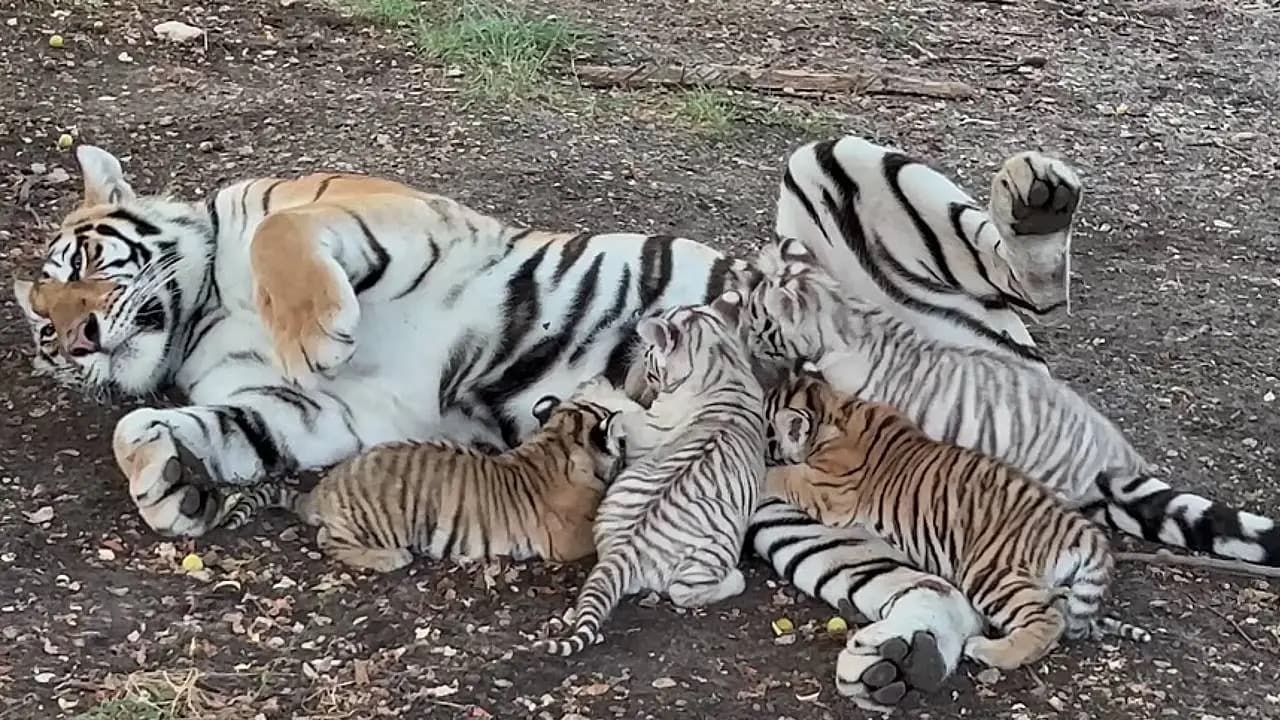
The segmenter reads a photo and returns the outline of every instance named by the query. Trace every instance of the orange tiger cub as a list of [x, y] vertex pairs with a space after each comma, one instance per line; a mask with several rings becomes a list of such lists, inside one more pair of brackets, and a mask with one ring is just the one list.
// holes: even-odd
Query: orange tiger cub
[[609, 428], [618, 413], [578, 397], [563, 402], [550, 395], [538, 400], [533, 411], [543, 425], [521, 445], [496, 455], [452, 443], [390, 443], [377, 446], [334, 467], [307, 493], [277, 483], [246, 492], [228, 515], [226, 527], [239, 528], [262, 506], [288, 509], [309, 525], [318, 526], [317, 543], [327, 554], [349, 565], [387, 573], [409, 565], [415, 552], [437, 559], [475, 560], [506, 556], [516, 559], [576, 560], [595, 553], [592, 526], [606, 486], [620, 471], [625, 458], [625, 439]]
[[895, 408], [839, 393], [819, 378], [800, 376], [785, 380], [771, 398], [770, 465], [765, 494], [793, 503], [831, 527], [860, 524], [878, 533], [925, 569], [954, 581], [1003, 637], [970, 637], [964, 654], [987, 665], [1009, 670], [1038, 660], [1055, 647], [1063, 634], [1072, 639], [1111, 633], [1142, 641], [1151, 639], [1147, 631], [1098, 614], [1109, 589], [1114, 561], [1103, 532], [1078, 513], [1063, 506], [1039, 484], [991, 457], [929, 438]]

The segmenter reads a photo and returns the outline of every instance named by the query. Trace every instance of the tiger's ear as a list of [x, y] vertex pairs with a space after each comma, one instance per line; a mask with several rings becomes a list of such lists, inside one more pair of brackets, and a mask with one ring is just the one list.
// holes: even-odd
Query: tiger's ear
[[554, 395], [546, 395], [541, 398], [534, 404], [532, 412], [534, 416], [538, 421], [540, 425], [545, 425], [549, 419], [553, 411], [560, 402], [559, 398]]
[[791, 261], [797, 261], [810, 262], [813, 257], [807, 246], [802, 243], [799, 239], [788, 237], [784, 238], [780, 238], [778, 245], [779, 253], [784, 260]]
[[121, 163], [114, 155], [98, 147], [90, 145], [82, 145], [77, 149], [76, 156], [83, 176], [84, 190], [83, 206], [88, 207], [104, 204], [115, 204], [132, 200], [137, 196], [125, 179]]
[[625, 456], [626, 439], [624, 425], [621, 419], [621, 411], [612, 411], [592, 429], [591, 440], [597, 450], [616, 456]]
[[793, 451], [807, 446], [812, 428], [812, 420], [808, 412], [791, 408], [782, 408], [776, 413], [774, 421], [775, 427], [780, 436], [785, 442], [787, 447]]
[[674, 349], [676, 344], [677, 330], [669, 321], [658, 317], [651, 317], [640, 321], [635, 329], [643, 341], [655, 347], [664, 355], [670, 354]]
[[732, 328], [736, 328], [739, 324], [743, 300], [742, 294], [736, 290], [730, 290], [721, 294], [711, 305], [711, 309]]
[[19, 306], [28, 320], [38, 319], [38, 315], [33, 311], [32, 296], [32, 292], [35, 284], [31, 281], [23, 280], [15, 277], [13, 281], [13, 290], [16, 301]]

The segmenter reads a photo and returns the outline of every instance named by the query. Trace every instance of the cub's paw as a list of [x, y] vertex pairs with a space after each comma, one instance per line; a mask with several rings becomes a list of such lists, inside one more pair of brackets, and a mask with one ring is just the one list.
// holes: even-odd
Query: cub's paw
[[[874, 631], [869, 635], [855, 633], [837, 659], [836, 676], [837, 691], [864, 709], [888, 712], [904, 698], [909, 690], [932, 692], [941, 687], [948, 674], [947, 664], [933, 635], [924, 631], [916, 631], [909, 642], [901, 637], [894, 636], [876, 645], [863, 644], [867, 640], [872, 640], [878, 633]], [[873, 630], [874, 624], [863, 630]]]
[[313, 255], [295, 259], [287, 268], [260, 262], [254, 265], [255, 301], [258, 312], [272, 339], [277, 365], [287, 379], [304, 387], [314, 387], [317, 375], [322, 375], [346, 362], [356, 350], [356, 332], [361, 313], [355, 291], [338, 262], [327, 256]]
[[1007, 159], [993, 179], [991, 201], [992, 218], [1001, 228], [1010, 230], [1016, 235], [1046, 235], [1063, 232], [1070, 228], [1082, 197], [1082, 184], [1072, 168], [1063, 162], [1034, 151], [1023, 151]]

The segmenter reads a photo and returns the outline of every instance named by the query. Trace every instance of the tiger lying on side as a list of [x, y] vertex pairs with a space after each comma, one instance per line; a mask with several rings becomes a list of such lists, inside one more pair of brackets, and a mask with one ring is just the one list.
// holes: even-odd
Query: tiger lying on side
[[837, 282], [814, 262], [814, 257], [797, 241], [785, 240], [761, 251], [757, 265], [762, 274], [744, 314], [748, 334], [759, 352], [785, 364], [800, 358], [811, 362], [836, 389], [897, 408], [931, 437], [996, 457], [1057, 492], [1066, 503], [1117, 529], [1150, 540], [1269, 565], [1280, 565], [1280, 525], [1265, 517], [1225, 508], [1206, 498], [1172, 490], [1168, 484], [1151, 476], [1153, 468], [1131, 445], [1119, 428], [1065, 383], [1047, 376], [1030, 363], [979, 349], [965, 349], [928, 340], [890, 314], [844, 295]]
[[742, 593], [746, 583], [738, 564], [749, 520], [755, 508], [764, 474], [765, 436], [762, 389], [753, 376], [749, 357], [737, 330], [742, 296], [732, 289], [709, 305], [677, 307], [636, 327], [644, 343], [644, 381], [658, 392], [646, 414], [679, 421], [641, 456], [631, 456], [599, 505], [594, 531], [598, 558], [577, 597], [572, 632], [567, 638], [537, 641], [532, 650], [562, 656], [572, 655], [601, 640], [604, 621], [624, 596], [648, 590], [664, 593], [679, 607], [705, 606]]
[[895, 408], [837, 392], [826, 382], [813, 377], [794, 376], [770, 392], [771, 425], [770, 464], [764, 494], [799, 506], [826, 525], [841, 526], [860, 524], [869, 527], [922, 568], [954, 581], [1003, 636], [993, 640], [977, 634], [966, 642], [965, 654], [985, 664], [1009, 670], [1041, 659], [1065, 633], [1070, 638], [1097, 637], [1108, 631], [1146, 642], [1151, 637], [1143, 630], [1097, 614], [1110, 586], [1114, 562], [1104, 533], [1080, 514], [1062, 507], [1048, 489], [987, 455], [929, 438]]
[[318, 529], [317, 544], [338, 561], [387, 573], [408, 565], [416, 551], [434, 559], [477, 560], [506, 556], [519, 560], [538, 558], [566, 563], [595, 553], [592, 531], [596, 508], [606, 488], [620, 470], [625, 457], [625, 438], [609, 430], [618, 413], [577, 395], [562, 403], [552, 395], [542, 398], [532, 410], [543, 426], [523, 443], [497, 455], [450, 443], [387, 443], [337, 465], [309, 492], [300, 492], [281, 483], [268, 483], [248, 491], [232, 509], [224, 527], [235, 530], [264, 506], [285, 508]]
[[[197, 537], [220, 525], [238, 491], [271, 476], [327, 467], [382, 443], [444, 439], [510, 448], [536, 430], [531, 404], [548, 394], [564, 397], [585, 379], [603, 374], [619, 385], [633, 364], [636, 320], [677, 305], [707, 302], [740, 283], [746, 265], [692, 239], [634, 233], [559, 233], [512, 226], [453, 200], [383, 178], [324, 172], [295, 178], [253, 177], [205, 190], [199, 202], [135, 192], [116, 157], [101, 148], [80, 145], [75, 154], [83, 179], [84, 196], [48, 243], [38, 279], [13, 281], [14, 295], [30, 326], [35, 367], [93, 396], [109, 392], [142, 397], [171, 388], [187, 403], [173, 408], [150, 403], [119, 418], [112, 438], [115, 456], [140, 517], [159, 534]], [[971, 204], [957, 211], [958, 186], [894, 150], [847, 138], [819, 145], [840, 148], [818, 167], [805, 147], [795, 152], [787, 174], [811, 194], [821, 231], [793, 211], [803, 196], [781, 197], [778, 220], [789, 236], [811, 238], [851, 257], [852, 212], [911, 269], [933, 266], [932, 237], [951, 260], [969, 255], [973, 239], [1000, 237], [1000, 248], [981, 255], [985, 273], [1036, 288], [1022, 262], [1035, 247], [1061, 242], [1075, 211], [1058, 202], [1067, 185], [1045, 194], [1061, 164], [1034, 152], [1000, 169], [992, 183], [991, 215]], [[855, 633], [861, 668], [843, 685], [859, 704], [897, 701], [910, 687], [936, 688], [938, 662], [950, 664], [971, 625], [954, 622], [973, 610], [946, 582], [908, 567], [882, 543], [770, 511], [753, 524], [755, 546], [781, 576], [823, 598], [846, 597], [876, 623]], [[950, 292], [930, 295], [929, 321], [949, 322], [951, 305], [991, 305], [992, 292], [978, 271], [956, 271]], [[192, 484], [178, 458], [179, 447], [198, 458], [214, 487]], [[975, 322], [1004, 327], [1003, 310], [965, 315]], [[804, 168], [841, 181], [821, 188]], [[958, 211], [967, 234], [952, 231], [951, 212]], [[859, 208], [857, 198], [899, 198]], [[862, 263], [891, 267], [868, 254]], [[891, 183], [884, 162], [898, 168]]]

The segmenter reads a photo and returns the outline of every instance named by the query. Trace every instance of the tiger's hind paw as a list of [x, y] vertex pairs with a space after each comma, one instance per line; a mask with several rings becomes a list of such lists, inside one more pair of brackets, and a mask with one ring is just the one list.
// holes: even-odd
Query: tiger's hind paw
[[874, 647], [858, 643], [856, 633], [837, 659], [836, 682], [838, 692], [852, 699], [855, 704], [864, 709], [889, 713], [912, 689], [931, 692], [940, 688], [947, 675], [947, 665], [932, 634], [924, 631], [916, 631], [910, 643], [900, 637], [893, 637]]
[[1082, 185], [1073, 169], [1065, 163], [1034, 151], [1023, 151], [1007, 159], [993, 180], [990, 206], [993, 218], [1000, 227], [1010, 229], [1016, 236], [1039, 236], [1056, 234], [1069, 230], [1082, 197]]

